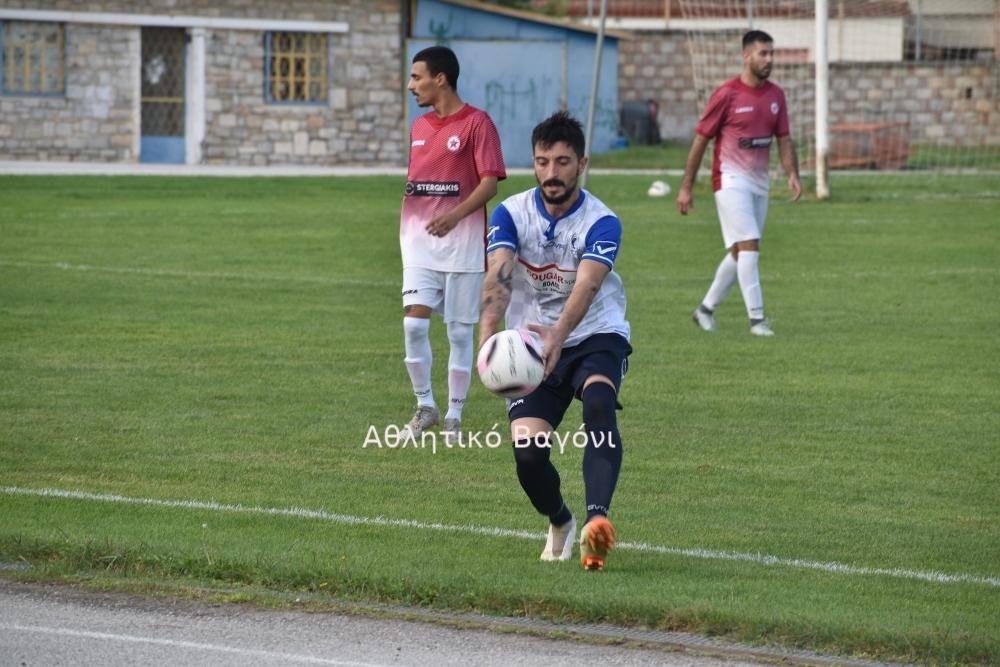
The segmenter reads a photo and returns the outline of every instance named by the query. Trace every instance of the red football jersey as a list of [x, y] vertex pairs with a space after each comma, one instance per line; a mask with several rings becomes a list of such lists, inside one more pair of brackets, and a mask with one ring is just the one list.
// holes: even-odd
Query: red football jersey
[[756, 88], [749, 87], [737, 77], [725, 83], [714, 92], [695, 130], [700, 135], [715, 139], [712, 175], [714, 191], [721, 189], [723, 172], [741, 176], [762, 193], [766, 193], [769, 186], [769, 151], [773, 136], [788, 136], [789, 130], [787, 106], [782, 88], [768, 81]]
[[411, 142], [407, 181], [402, 205], [400, 239], [404, 267], [417, 267], [450, 272], [477, 272], [485, 269], [485, 251], [486, 211], [484, 207], [467, 216], [450, 232], [443, 237], [432, 236], [424, 229], [430, 220], [454, 208], [471, 194], [484, 177], [495, 176], [501, 181], [506, 175], [499, 136], [495, 126], [487, 113], [466, 103], [458, 112], [441, 119], [432, 111], [416, 119], [411, 130]]

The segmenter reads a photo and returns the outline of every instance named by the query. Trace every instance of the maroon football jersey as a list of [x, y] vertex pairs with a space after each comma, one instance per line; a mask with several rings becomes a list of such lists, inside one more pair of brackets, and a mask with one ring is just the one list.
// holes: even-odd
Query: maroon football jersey
[[417, 267], [450, 272], [475, 272], [485, 270], [486, 207], [475, 211], [460, 221], [454, 229], [443, 237], [432, 236], [424, 229], [430, 220], [451, 210], [468, 197], [484, 177], [494, 176], [501, 180], [506, 176], [499, 135], [490, 117], [483, 111], [466, 104], [459, 111], [441, 119], [432, 111], [417, 118], [412, 126], [409, 164], [401, 217], [400, 241], [404, 267]]

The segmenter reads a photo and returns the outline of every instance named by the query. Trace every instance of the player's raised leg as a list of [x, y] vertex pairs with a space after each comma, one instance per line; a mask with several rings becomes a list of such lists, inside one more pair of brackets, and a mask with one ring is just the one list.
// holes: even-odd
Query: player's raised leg
[[511, 426], [514, 442], [514, 456], [519, 483], [535, 509], [549, 518], [549, 530], [546, 544], [540, 559], [546, 561], [556, 561], [569, 560], [572, 556], [572, 548], [576, 527], [575, 520], [565, 503], [561, 494], [561, 479], [551, 460], [551, 445], [549, 437], [553, 427], [543, 419], [530, 417], [512, 420]]

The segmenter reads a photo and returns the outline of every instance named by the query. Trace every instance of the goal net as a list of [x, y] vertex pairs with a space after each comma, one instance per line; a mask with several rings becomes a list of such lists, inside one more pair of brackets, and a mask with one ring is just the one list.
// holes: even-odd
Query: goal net
[[[838, 174], [850, 170], [903, 176], [909, 172], [938, 173], [967, 169], [1000, 172], [1000, 107], [997, 94], [1000, 83], [1000, 3], [996, 0], [828, 0], [828, 126], [830, 182], [835, 191]], [[714, 89], [741, 69], [741, 35], [750, 28], [766, 31], [775, 39], [775, 62], [770, 79], [784, 88], [803, 171], [812, 171], [815, 165], [815, 0], [671, 0], [669, 28], [685, 30], [698, 103], [702, 109]]]

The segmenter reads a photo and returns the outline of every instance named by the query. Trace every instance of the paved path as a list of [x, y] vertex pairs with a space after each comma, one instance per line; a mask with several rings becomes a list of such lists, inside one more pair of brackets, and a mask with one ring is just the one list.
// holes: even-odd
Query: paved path
[[547, 667], [593, 665], [665, 665], [701, 667], [746, 664], [662, 649], [625, 647], [449, 626], [444, 624], [324, 612], [268, 611], [237, 604], [215, 605], [152, 599], [128, 595], [84, 592], [64, 587], [23, 584], [0, 579], [0, 665], [101, 665], [106, 667], [157, 665], [269, 666], [274, 665], [402, 665], [444, 667], [451, 665], [535, 665]]

